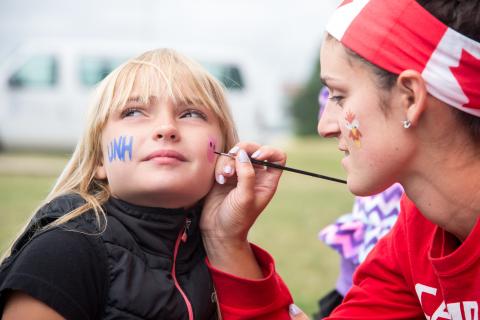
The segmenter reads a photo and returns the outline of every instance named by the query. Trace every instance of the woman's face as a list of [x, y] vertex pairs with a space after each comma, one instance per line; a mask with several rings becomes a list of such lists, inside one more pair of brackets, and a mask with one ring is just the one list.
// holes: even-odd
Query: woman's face
[[369, 67], [360, 61], [350, 57], [343, 46], [337, 41], [333, 39], [326, 39], [321, 50], [321, 78], [329, 90], [329, 99], [318, 125], [318, 133], [325, 137], [337, 137], [339, 144], [338, 149], [346, 154], [342, 160], [342, 164], [347, 172], [349, 189], [356, 195], [369, 195], [377, 193], [385, 189], [393, 183], [399, 181], [404, 173], [408, 168], [414, 146], [408, 143], [407, 130], [403, 128], [402, 123], [406, 118], [405, 112], [399, 107], [395, 107], [397, 101], [395, 87], [390, 94], [383, 92], [384, 101], [388, 104], [386, 114], [381, 108], [381, 97], [382, 91], [375, 82], [375, 76]]
[[216, 115], [205, 107], [198, 105], [177, 104], [160, 92], [151, 95], [149, 103], [139, 102], [141, 88], [135, 85], [130, 98], [125, 107], [110, 116], [102, 133], [103, 164], [97, 168], [97, 178], [108, 180], [109, 187], [113, 196], [138, 205], [174, 208], [191, 206], [207, 194], [213, 184], [216, 155], [212, 152], [219, 149], [223, 144], [223, 138]]

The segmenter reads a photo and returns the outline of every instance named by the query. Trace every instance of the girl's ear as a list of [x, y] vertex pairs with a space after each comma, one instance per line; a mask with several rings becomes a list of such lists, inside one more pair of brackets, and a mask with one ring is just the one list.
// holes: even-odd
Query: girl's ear
[[107, 176], [105, 168], [102, 161], [102, 163], [98, 165], [95, 171], [95, 178], [99, 180], [103, 180], [107, 179]]
[[420, 73], [414, 70], [405, 70], [397, 77], [397, 85], [402, 96], [402, 100], [404, 103], [406, 115], [404, 120], [409, 120], [414, 127], [418, 122], [421, 116], [425, 110], [427, 105], [427, 100], [428, 94], [425, 81], [422, 77]]

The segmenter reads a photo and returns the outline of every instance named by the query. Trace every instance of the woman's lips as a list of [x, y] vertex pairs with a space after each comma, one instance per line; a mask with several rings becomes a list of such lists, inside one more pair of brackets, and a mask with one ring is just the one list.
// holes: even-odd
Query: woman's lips
[[349, 152], [347, 148], [345, 147], [343, 147], [339, 146], [338, 149], [339, 150], [345, 153], [343, 154], [346, 156], [350, 155], [349, 154]]

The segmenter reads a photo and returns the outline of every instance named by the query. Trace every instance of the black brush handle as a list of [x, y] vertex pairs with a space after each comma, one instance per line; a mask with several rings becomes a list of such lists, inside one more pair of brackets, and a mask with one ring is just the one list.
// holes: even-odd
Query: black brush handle
[[[347, 181], [340, 179], [323, 175], [310, 172], [290, 167], [280, 165], [266, 161], [257, 160], [257, 159], [250, 158], [250, 161], [254, 164], [282, 170], [288, 171], [301, 174], [310, 176], [327, 180], [344, 184], [348, 183], [347, 182]], [[231, 158], [235, 158], [234, 156], [226, 153], [220, 153], [215, 151], [216, 154], [226, 156]]]

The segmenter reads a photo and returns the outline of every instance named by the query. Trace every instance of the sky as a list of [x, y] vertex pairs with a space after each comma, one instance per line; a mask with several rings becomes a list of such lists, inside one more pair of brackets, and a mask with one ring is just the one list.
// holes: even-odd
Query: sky
[[101, 39], [122, 41], [135, 40], [155, 40], [158, 44], [186, 43], [206, 46], [240, 48], [254, 58], [285, 85], [302, 83], [308, 76], [318, 56], [319, 49], [326, 21], [336, 4], [336, 0], [244, 0], [240, 1], [222, 0], [80, 0], [0, 0], [0, 57], [6, 53], [13, 47], [30, 38], [47, 37]]

